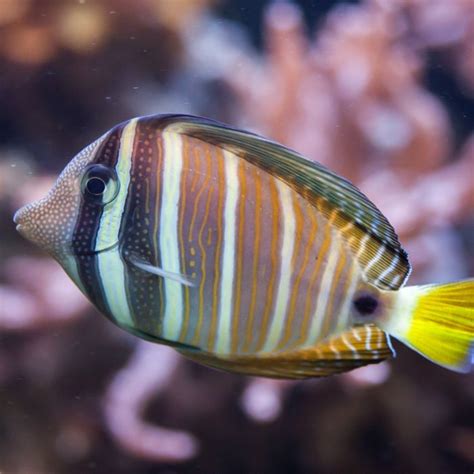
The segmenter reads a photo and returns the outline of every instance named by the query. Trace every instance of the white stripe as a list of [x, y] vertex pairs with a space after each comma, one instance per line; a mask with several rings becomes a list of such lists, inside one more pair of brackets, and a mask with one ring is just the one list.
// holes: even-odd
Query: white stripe
[[280, 274], [274, 311], [271, 326], [263, 350], [265, 352], [270, 351], [277, 346], [281, 335], [287, 312], [287, 309], [290, 297], [292, 268], [291, 264], [293, 256], [295, 231], [295, 218], [291, 192], [290, 188], [281, 181], [277, 181], [277, 186], [283, 219], [283, 239], [280, 256]]
[[360, 245], [359, 249], [356, 254], [355, 257], [357, 259], [361, 256], [365, 249], [367, 243], [370, 239], [370, 235], [368, 234], [366, 234], [362, 239], [360, 242], [359, 247]]
[[375, 281], [376, 283], [380, 281], [385, 277], [391, 273], [396, 267], [400, 260], [398, 255], [394, 255], [394, 256], [389, 266], [377, 277]]
[[350, 343], [345, 334], [343, 334], [342, 337], [341, 337], [346, 346], [352, 351], [354, 355], [353, 354], [354, 359], [360, 359], [360, 355], [357, 351], [355, 347]]
[[396, 355], [395, 351], [392, 345], [390, 335], [389, 335], [386, 333], [384, 333], [385, 338], [386, 342], [387, 345], [394, 356]]
[[390, 283], [390, 287], [391, 286], [397, 285], [398, 287], [398, 282], [402, 279], [402, 275], [400, 274], [395, 274]]
[[326, 311], [330, 293], [331, 286], [336, 268], [339, 255], [339, 251], [338, 247], [339, 241], [333, 233], [331, 240], [331, 244], [328, 255], [328, 261], [322, 277], [321, 283], [311, 325], [306, 341], [306, 345], [315, 343], [318, 339], [320, 335], [322, 325]]
[[[384, 343], [387, 338], [388, 341], [388, 336], [386, 339], [384, 331], [383, 333], [381, 330], [379, 334], [379, 339], [377, 345], [377, 350], [373, 350], [372, 353], [372, 358], [375, 359], [380, 358], [380, 352], [384, 347]], [[390, 348], [390, 343], [388, 343], [388, 344]]]
[[340, 228], [340, 232], [345, 232], [350, 229], [354, 226], [353, 222], [348, 222], [344, 227]]
[[226, 191], [224, 209], [224, 230], [221, 273], [220, 300], [217, 335], [215, 346], [216, 353], [225, 354], [230, 352], [231, 334], [233, 291], [234, 269], [235, 261], [236, 213], [239, 195], [238, 164], [239, 159], [233, 154], [224, 150]]
[[366, 338], [366, 342], [365, 346], [367, 351], [371, 351], [372, 349], [370, 344], [371, 340], [371, 336], [372, 330], [369, 324], [366, 327], [367, 333]]
[[336, 360], [337, 359], [341, 359], [341, 354], [339, 350], [334, 346], [334, 341], [331, 341], [329, 344], [329, 348], [334, 352]]
[[381, 246], [378, 250], [376, 254], [368, 263], [365, 267], [363, 271], [367, 274], [371, 267], [375, 265], [382, 256], [384, 253], [386, 249], [385, 246]]
[[358, 332], [354, 327], [353, 329], [352, 327], [351, 332], [356, 340], [360, 342], [362, 339], [361, 335]]
[[100, 253], [98, 258], [99, 262], [99, 272], [104, 292], [105, 299], [110, 310], [117, 323], [121, 326], [130, 327], [134, 326], [131, 311], [127, 298], [125, 284], [125, 267], [117, 247], [112, 250]]
[[[137, 119], [131, 119], [123, 129], [117, 163], [115, 168], [120, 184], [118, 195], [111, 206], [105, 210], [100, 222], [96, 242], [96, 248], [99, 249], [113, 245], [118, 241], [121, 222], [125, 206], [130, 181], [131, 163], [131, 157], [133, 149], [133, 144], [136, 131]], [[124, 326], [132, 326], [133, 322], [130, 308], [127, 300], [125, 284], [125, 270], [123, 262], [117, 248], [98, 253], [98, 268], [99, 276], [104, 292], [105, 301], [117, 323]]]
[[[164, 131], [162, 135], [163, 141], [163, 155], [162, 192], [160, 220], [160, 254], [163, 271], [181, 274], [178, 233], [178, 208], [180, 193], [180, 186], [182, 170], [182, 137], [176, 133]], [[166, 300], [163, 322], [163, 336], [170, 340], [178, 340], [183, 318], [183, 305], [182, 284], [166, 277], [163, 281]]]

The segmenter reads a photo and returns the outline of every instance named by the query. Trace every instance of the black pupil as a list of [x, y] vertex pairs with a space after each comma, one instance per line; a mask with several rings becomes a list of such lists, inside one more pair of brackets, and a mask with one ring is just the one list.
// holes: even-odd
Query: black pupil
[[359, 314], [364, 315], [369, 315], [373, 314], [376, 310], [378, 306], [378, 302], [376, 298], [370, 295], [362, 295], [354, 300], [354, 305]]
[[96, 195], [100, 195], [104, 193], [106, 186], [105, 182], [100, 178], [96, 177], [91, 177], [93, 178], [88, 179], [86, 186], [87, 190], [90, 194]]

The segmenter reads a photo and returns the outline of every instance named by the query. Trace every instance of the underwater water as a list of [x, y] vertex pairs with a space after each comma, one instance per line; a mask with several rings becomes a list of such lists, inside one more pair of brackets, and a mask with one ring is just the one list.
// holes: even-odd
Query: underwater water
[[67, 2], [44, 0], [1, 0], [0, 11], [0, 472], [9, 474], [78, 473], [346, 473], [471, 473], [474, 469], [474, 377], [440, 368], [394, 340], [397, 358], [332, 377], [299, 381], [273, 380], [226, 373], [195, 364], [167, 347], [145, 342], [116, 328], [92, 307], [57, 264], [16, 232], [12, 214], [21, 206], [45, 195], [59, 173], [76, 153], [119, 122], [147, 114], [188, 113], [208, 117], [267, 136], [324, 165], [355, 183], [391, 221], [414, 267], [409, 284], [442, 283], [474, 276], [474, 6], [470, 0], [413, 0], [342, 2], [320, 1], [279, 2], [242, 0], [80, 0]]

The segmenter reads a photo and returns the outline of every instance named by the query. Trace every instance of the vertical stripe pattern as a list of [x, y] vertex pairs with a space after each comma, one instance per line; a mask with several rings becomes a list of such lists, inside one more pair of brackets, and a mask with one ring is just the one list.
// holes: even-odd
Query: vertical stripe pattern
[[230, 348], [233, 293], [235, 260], [236, 238], [236, 209], [239, 195], [238, 168], [238, 158], [226, 151], [224, 152], [226, 196], [223, 216], [224, 232], [222, 263], [222, 272], [220, 292], [220, 302], [219, 321], [215, 351], [219, 353], [228, 353]]
[[[119, 236], [130, 180], [133, 147], [137, 123], [137, 119], [133, 119], [124, 127], [120, 143], [118, 160], [115, 168], [120, 184], [119, 191], [113, 205], [104, 212], [101, 219], [97, 235], [96, 248], [100, 249], [108, 247], [119, 242]], [[133, 327], [132, 313], [128, 303], [125, 276], [125, 267], [119, 251], [119, 247], [115, 246], [112, 250], [98, 253], [98, 277], [101, 283], [106, 305], [120, 326]]]
[[280, 272], [272, 323], [267, 338], [263, 351], [266, 352], [270, 351], [277, 346], [287, 314], [287, 309], [289, 301], [291, 288], [292, 263], [295, 233], [295, 222], [294, 209], [292, 199], [292, 193], [287, 185], [279, 181], [277, 183], [278, 191], [283, 218], [283, 240], [280, 252]]
[[[178, 224], [180, 187], [182, 168], [182, 141], [179, 134], [164, 132], [163, 137], [164, 148], [163, 146], [164, 161], [162, 181], [163, 189], [160, 227], [159, 238], [163, 269], [176, 274], [181, 274], [178, 232]], [[170, 340], [178, 340], [183, 318], [183, 296], [182, 285], [177, 281], [167, 278], [164, 282], [166, 298], [166, 303], [163, 324], [163, 336]]]
[[[319, 204], [310, 203], [290, 185], [238, 156], [234, 152], [182, 134], [168, 122], [155, 118], [141, 118], [122, 125], [97, 154], [96, 160], [102, 160], [106, 149], [110, 149], [109, 165], [114, 167], [120, 182], [120, 190], [115, 200], [98, 212], [83, 208], [80, 222], [92, 221], [85, 246], [92, 246], [98, 253], [82, 260], [77, 257], [77, 271], [87, 293], [96, 292], [93, 300], [119, 324], [147, 337], [195, 347], [207, 353], [226, 355], [284, 352], [315, 346], [320, 342], [349, 329], [353, 325], [352, 300], [359, 289], [365, 288], [364, 271], [372, 271], [385, 255], [383, 250], [373, 251], [369, 237], [350, 240], [344, 233], [354, 232], [354, 227], [348, 224], [341, 230], [336, 228], [337, 212], [326, 215]], [[370, 330], [344, 334], [340, 340], [331, 340], [327, 349], [335, 360], [356, 348], [359, 336], [367, 350], [377, 334]], [[148, 265], [158, 267], [162, 275], [170, 273], [192, 281], [193, 286], [185, 286], [177, 279], [150, 273], [144, 267], [132, 264], [136, 258]], [[383, 276], [391, 276], [398, 263], [395, 258]], [[110, 251], [99, 251], [116, 244]], [[360, 265], [359, 257], [367, 259]], [[95, 282], [100, 290], [93, 290]]]

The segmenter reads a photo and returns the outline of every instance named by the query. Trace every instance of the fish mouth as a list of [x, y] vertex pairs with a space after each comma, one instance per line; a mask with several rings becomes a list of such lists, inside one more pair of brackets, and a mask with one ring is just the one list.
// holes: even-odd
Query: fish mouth
[[18, 210], [15, 213], [13, 217], [13, 221], [15, 225], [16, 223], [16, 230], [19, 231], [21, 227], [21, 220], [22, 214], [26, 213], [25, 212], [23, 207]]
[[16, 226], [16, 231], [26, 238], [29, 239], [28, 235], [29, 229], [34, 230], [35, 226], [33, 222], [25, 222], [24, 216], [26, 215], [28, 211], [31, 206], [29, 205], [23, 207], [16, 211], [13, 217], [13, 221]]
[[33, 229], [35, 226], [33, 222], [25, 222], [25, 217], [33, 206], [33, 204], [29, 204], [22, 207], [16, 211], [13, 217], [13, 221], [16, 226], [16, 230], [20, 232], [21, 230], [31, 226]]

